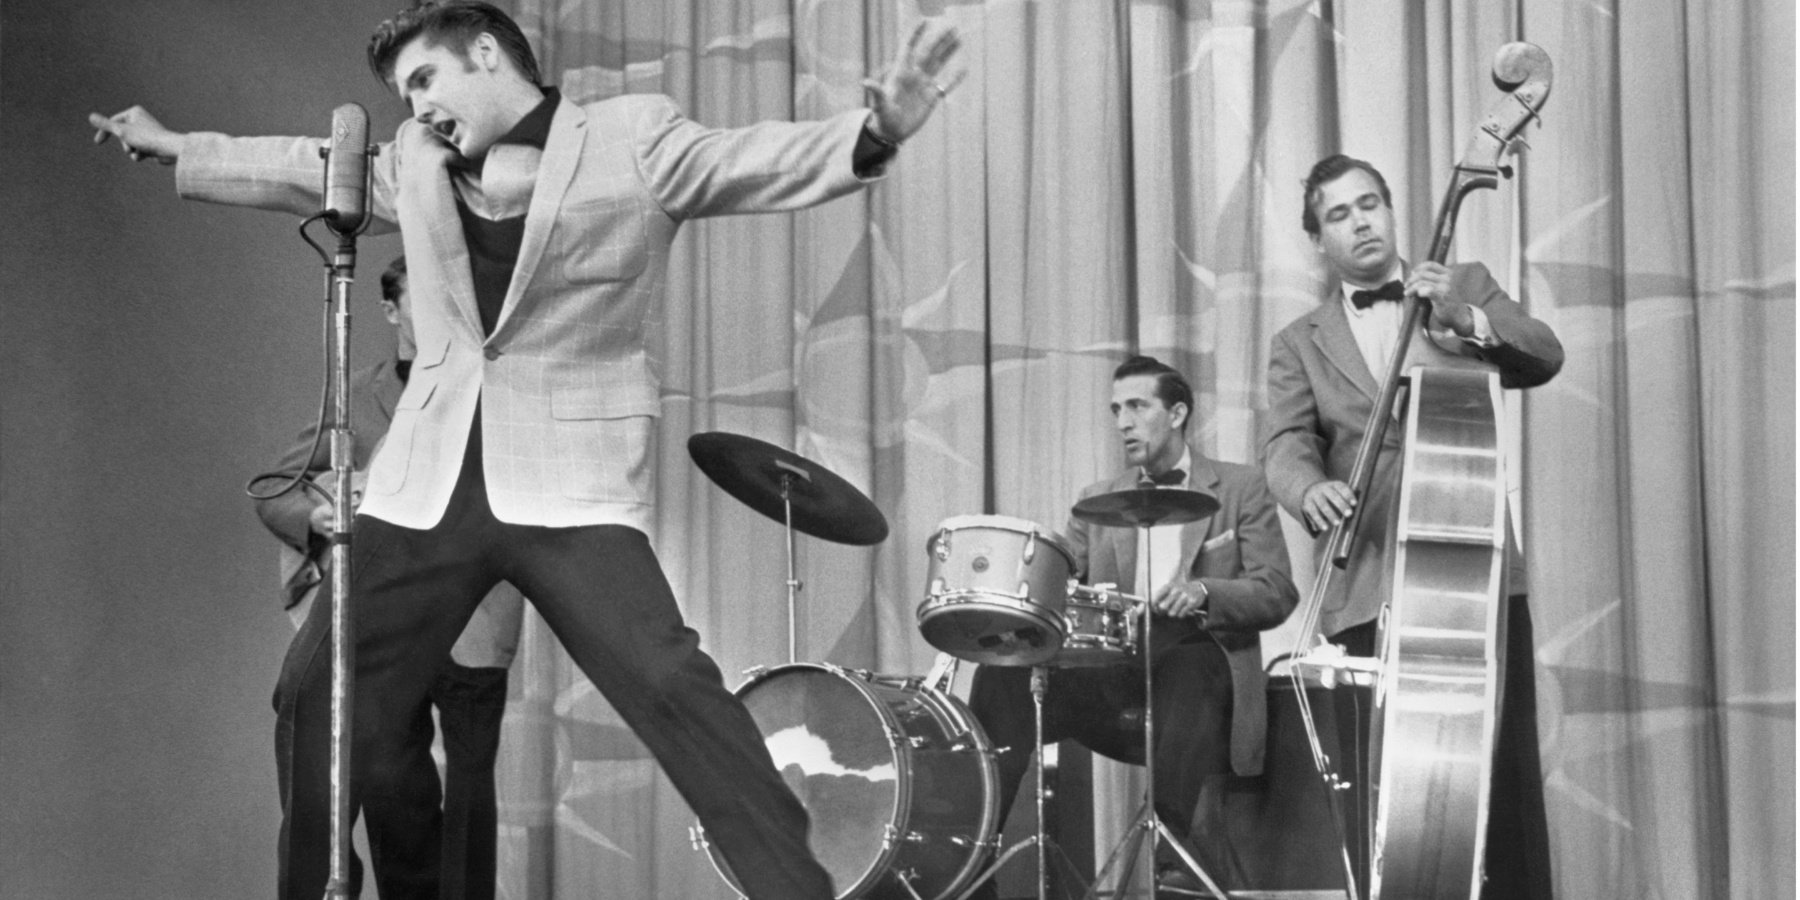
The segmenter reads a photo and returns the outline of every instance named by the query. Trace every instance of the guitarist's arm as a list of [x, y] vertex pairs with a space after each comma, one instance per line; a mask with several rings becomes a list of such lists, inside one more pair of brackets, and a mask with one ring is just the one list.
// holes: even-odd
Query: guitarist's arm
[[[299, 487], [280, 496], [255, 502], [256, 513], [265, 526], [286, 545], [310, 558], [322, 553], [325, 546], [325, 534], [317, 527], [318, 509], [330, 507], [317, 492], [304, 487]], [[297, 440], [278, 464], [277, 471], [290, 473], [303, 468], [310, 477], [329, 470], [329, 446], [322, 442], [314, 453], [313, 440], [316, 426], [310, 423], [301, 432]], [[324, 524], [329, 525], [328, 517]]]

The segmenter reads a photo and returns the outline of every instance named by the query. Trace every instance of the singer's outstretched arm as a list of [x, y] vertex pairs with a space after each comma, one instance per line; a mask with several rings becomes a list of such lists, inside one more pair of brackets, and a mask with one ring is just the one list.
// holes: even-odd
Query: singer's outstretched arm
[[[324, 139], [300, 137], [235, 137], [209, 132], [178, 132], [168, 129], [142, 108], [135, 106], [113, 116], [90, 114], [88, 123], [97, 129], [96, 144], [116, 136], [133, 160], [154, 159], [165, 164], [176, 164], [176, 189], [183, 198], [310, 216], [322, 209], [324, 161], [319, 151], [328, 145]], [[394, 207], [395, 155], [385, 143], [371, 161], [372, 187], [369, 197], [370, 233], [387, 233], [397, 229]]]
[[95, 113], [89, 113], [89, 124], [96, 129], [93, 142], [103, 145], [109, 137], [118, 139], [122, 149], [135, 161], [153, 159], [166, 165], [177, 163], [184, 147], [187, 135], [167, 128], [140, 106], [133, 106], [110, 117]]

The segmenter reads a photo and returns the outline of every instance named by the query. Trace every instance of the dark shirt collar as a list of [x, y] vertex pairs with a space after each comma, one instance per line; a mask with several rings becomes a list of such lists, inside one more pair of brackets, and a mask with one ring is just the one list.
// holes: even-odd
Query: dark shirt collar
[[[529, 112], [510, 130], [495, 141], [495, 145], [508, 143], [528, 146], [541, 150], [545, 148], [556, 110], [560, 102], [560, 92], [555, 87], [545, 87], [543, 100]], [[471, 160], [455, 154], [450, 161], [451, 167], [479, 172], [480, 160]]]

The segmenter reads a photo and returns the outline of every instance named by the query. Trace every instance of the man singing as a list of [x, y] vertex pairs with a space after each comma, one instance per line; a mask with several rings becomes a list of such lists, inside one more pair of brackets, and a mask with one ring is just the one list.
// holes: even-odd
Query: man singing
[[[408, 9], [376, 28], [367, 53], [372, 67], [413, 112], [372, 161], [371, 213], [378, 228], [400, 228], [409, 265], [418, 352], [356, 518], [353, 563], [356, 639], [352, 796], [367, 815], [377, 885], [384, 899], [438, 895], [437, 828], [401, 799], [406, 724], [473, 610], [493, 584], [508, 580], [529, 597], [578, 665], [654, 754], [752, 898], [814, 900], [834, 896], [829, 877], [807, 849], [807, 814], [776, 772], [757, 729], [685, 622], [645, 534], [651, 518], [650, 438], [659, 409], [660, 360], [655, 350], [670, 244], [681, 221], [706, 216], [799, 209], [853, 192], [879, 173], [899, 145], [925, 123], [946, 89], [934, 80], [959, 46], [953, 31], [920, 27], [870, 94], [872, 107], [812, 123], [770, 122], [718, 131], [688, 121], [665, 96], [624, 96], [580, 107], [541, 85], [537, 63], [517, 23], [486, 2], [443, 0]], [[185, 197], [306, 215], [320, 209], [320, 140], [174, 133], [136, 107], [89, 121], [136, 157], [176, 163], [177, 190]], [[282, 897], [313, 900], [325, 887], [330, 810], [296, 793], [282, 827]], [[330, 683], [327, 659], [290, 654], [283, 678], [303, 711]], [[295, 757], [327, 758], [328, 722], [303, 715], [294, 724]]]
[[[1221, 508], [1205, 520], [1150, 528], [1148, 546], [1139, 544], [1137, 529], [1095, 526], [1071, 517], [1066, 534], [1077, 574], [1090, 584], [1110, 583], [1149, 599], [1157, 615], [1154, 627], [1155, 812], [1176, 835], [1188, 835], [1205, 776], [1230, 772], [1251, 776], [1261, 773], [1266, 732], [1265, 683], [1259, 633], [1282, 623], [1298, 602], [1274, 499], [1256, 468], [1206, 458], [1186, 441], [1194, 403], [1191, 386], [1178, 371], [1155, 359], [1137, 355], [1115, 369], [1110, 407], [1129, 468], [1080, 491], [1080, 498], [1142, 487], [1183, 489], [1213, 494]], [[1048, 743], [1072, 737], [1096, 752], [1127, 762], [1143, 762], [1144, 732], [1121, 723], [1120, 712], [1145, 705], [1142, 663], [1098, 668], [1052, 668], [1044, 698], [1044, 738]], [[1011, 808], [1029, 763], [1035, 728], [1028, 668], [983, 666], [973, 676], [970, 707], [997, 749], [1002, 816]], [[1158, 881], [1182, 881], [1176, 870], [1164, 870]]]
[[[1404, 338], [1408, 364], [1498, 370], [1504, 388], [1530, 388], [1545, 383], [1559, 371], [1564, 353], [1553, 331], [1508, 297], [1480, 263], [1446, 266], [1427, 261], [1409, 267], [1399, 257], [1390, 192], [1382, 175], [1367, 162], [1336, 154], [1315, 164], [1305, 182], [1302, 223], [1336, 282], [1319, 307], [1283, 329], [1273, 340], [1269, 373], [1269, 414], [1261, 456], [1276, 499], [1323, 542], [1331, 528], [1359, 504], [1361, 523], [1348, 566], [1324, 600], [1320, 630], [1355, 656], [1375, 655], [1376, 624], [1391, 569], [1402, 429], [1387, 428], [1367, 495], [1359, 503], [1348, 483], [1370, 411], [1400, 340], [1404, 297], [1420, 297], [1432, 304], [1427, 327]], [[1496, 751], [1487, 850], [1488, 898], [1549, 897], [1549, 858], [1537, 740], [1531, 633], [1522, 559], [1509, 535], [1506, 678]]]

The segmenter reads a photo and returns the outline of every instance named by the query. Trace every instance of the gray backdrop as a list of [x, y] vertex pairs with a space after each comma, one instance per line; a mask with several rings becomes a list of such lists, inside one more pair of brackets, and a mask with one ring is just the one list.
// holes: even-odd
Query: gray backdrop
[[[249, 134], [325, 134], [334, 106], [354, 100], [370, 108], [378, 135], [390, 135], [404, 108], [369, 75], [361, 55], [368, 31], [402, 0], [162, 0], [149, 4], [97, 0], [13, 1], [0, 14], [0, 153], [6, 163], [0, 269], [0, 764], [0, 896], [41, 898], [246, 897], [272, 892], [278, 812], [271, 741], [270, 691], [291, 630], [276, 601], [273, 544], [240, 490], [245, 478], [274, 462], [317, 403], [323, 269], [288, 217], [178, 201], [171, 168], [127, 162], [116, 145], [94, 148], [84, 116], [141, 103], [172, 128]], [[363, 242], [356, 301], [359, 362], [391, 346], [375, 305], [377, 275], [400, 246], [388, 236]]]

